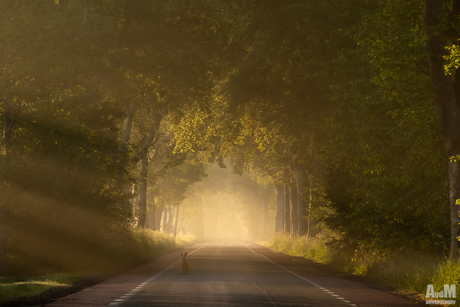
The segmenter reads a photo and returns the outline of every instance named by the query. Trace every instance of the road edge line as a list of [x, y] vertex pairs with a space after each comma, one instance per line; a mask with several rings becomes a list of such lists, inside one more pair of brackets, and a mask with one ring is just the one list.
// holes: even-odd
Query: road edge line
[[[109, 304], [108, 306], [117, 306], [121, 304], [133, 296], [149, 283], [158, 277], [181, 261], [183, 260], [181, 259], [180, 259], [169, 266], [148, 279], [141, 283], [132, 290], [126, 294], [122, 295], [120, 298], [116, 299]], [[192, 254], [196, 251], [197, 251], [206, 246], [210, 243], [209, 242], [205, 243], [205, 244], [189, 253], [187, 254]]]
[[249, 250], [255, 254], [264, 258], [268, 261], [289, 273], [298, 278], [312, 285], [320, 290], [341, 301], [349, 305], [354, 307], [358, 307], [357, 305], [352, 303], [344, 298], [338, 295], [326, 288], [308, 279], [301, 276], [282, 266], [276, 263], [265, 256], [256, 252], [246, 244], [241, 244], [244, 246], [249, 249]]

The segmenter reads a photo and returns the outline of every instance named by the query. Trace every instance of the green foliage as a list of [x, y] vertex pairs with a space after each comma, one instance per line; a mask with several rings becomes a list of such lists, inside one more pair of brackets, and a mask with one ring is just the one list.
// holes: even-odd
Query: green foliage
[[319, 236], [316, 238], [308, 238], [304, 236], [298, 237], [291, 237], [287, 235], [282, 233], [277, 233], [270, 241], [268, 247], [275, 251], [284, 253], [295, 256], [299, 256], [314, 260], [318, 262], [325, 263], [331, 263], [332, 259], [332, 255], [331, 250], [327, 247], [325, 239]]
[[155, 231], [148, 229], [139, 229], [133, 231], [133, 238], [135, 243], [135, 247], [139, 250], [133, 255], [137, 258], [144, 261], [151, 259], [170, 249], [174, 248], [176, 246], [175, 239], [171, 235], [157, 231]]
[[[170, 205], [180, 205], [187, 196], [187, 192], [192, 185], [202, 180], [206, 176], [204, 164], [186, 158], [187, 154], [173, 154], [168, 161], [157, 160], [154, 167], [156, 167], [155, 172], [151, 175], [156, 184], [153, 190], [153, 194], [156, 195], [156, 201], [159, 202], [163, 201]], [[180, 156], [180, 164], [174, 164], [174, 156]], [[157, 168], [161, 166], [161, 170]]]
[[[273, 190], [262, 185], [288, 183], [285, 171], [298, 164], [306, 169], [313, 194], [313, 216], [316, 225], [341, 233], [332, 243], [334, 247], [352, 259], [357, 251], [384, 257], [407, 250], [443, 254], [447, 250], [449, 235], [449, 212], [443, 142], [438, 133], [426, 57], [422, 1], [397, 1], [328, 0], [322, 1], [108, 1], [6, 1], [0, 1], [0, 41], [2, 59], [0, 63], [1, 112], [9, 111], [14, 122], [8, 155], [12, 162], [0, 168], [1, 204], [8, 208], [8, 248], [13, 272], [100, 266], [106, 268], [133, 263], [155, 252], [154, 246], [171, 246], [156, 233], [133, 233], [132, 185], [140, 181], [136, 172], [140, 142], [161, 122], [160, 132], [151, 149], [150, 178], [150, 202], [163, 201], [168, 205], [180, 205], [191, 192], [190, 186], [205, 177], [204, 163], [228, 161], [236, 173], [253, 172], [259, 179], [241, 177], [241, 182], [226, 181], [230, 186], [214, 185], [227, 193], [219, 195], [240, 202], [237, 219], [255, 234], [262, 212], [273, 214]], [[300, 240], [289, 244], [281, 240], [274, 245], [318, 260], [330, 257], [320, 239], [307, 243]], [[127, 108], [132, 105], [137, 106], [129, 144], [121, 143]], [[458, 67], [458, 45], [447, 46], [446, 74]], [[188, 218], [199, 215], [203, 207], [195, 204], [212, 194], [209, 189], [204, 196], [193, 196], [196, 203], [183, 211]], [[373, 264], [362, 259], [354, 268], [364, 274], [373, 270]], [[221, 202], [211, 201], [210, 212]]]
[[350, 1], [303, 1], [271, 2], [261, 7], [257, 2], [235, 3], [233, 11], [240, 14], [228, 29], [233, 36], [228, 46], [230, 71], [216, 80], [214, 99], [209, 110], [201, 105], [188, 109], [175, 128], [179, 139], [176, 149], [196, 152], [205, 151], [226, 155], [237, 173], [255, 171], [270, 178], [271, 182], [285, 183], [282, 169], [290, 167], [292, 160], [305, 166], [313, 183], [313, 214], [318, 224], [335, 230], [343, 235], [336, 241], [336, 247], [351, 253], [357, 248], [385, 254], [406, 249], [444, 254], [448, 249], [449, 227], [444, 145], [438, 133], [426, 58], [423, 7], [420, 1]]
[[337, 62], [340, 73], [333, 81], [333, 98], [335, 105], [328, 134], [336, 137], [329, 140], [324, 152], [324, 161], [327, 170], [324, 174], [326, 200], [330, 204], [322, 217], [326, 225], [343, 233], [336, 247], [353, 250], [361, 248], [384, 253], [408, 249], [429, 252], [446, 253], [449, 240], [448, 206], [444, 147], [442, 140], [437, 131], [435, 112], [433, 105], [430, 80], [425, 72], [427, 68], [423, 27], [423, 5], [417, 1], [412, 2], [389, 1], [384, 3], [369, 3], [361, 13], [355, 28], [357, 48], [342, 51], [342, 55]]
[[6, 303], [16, 298], [37, 294], [49, 289], [53, 287], [62, 286], [66, 286], [66, 284], [62, 284], [54, 282], [46, 281], [31, 281], [27, 282], [19, 282], [4, 284], [0, 284], [0, 302]]
[[6, 303], [12, 300], [20, 297], [29, 296], [40, 293], [48, 289], [55, 287], [62, 287], [69, 286], [81, 279], [79, 276], [66, 274], [57, 274], [53, 275], [30, 277], [0, 278], [0, 303]]
[[[460, 285], [460, 263], [448, 260], [442, 263], [439, 267], [439, 269], [433, 277], [430, 284], [433, 284], [434, 289], [444, 289], [444, 285], [448, 284], [449, 285], [455, 284], [457, 289]], [[459, 303], [457, 299], [455, 306], [460, 306], [460, 301]]]
[[307, 241], [305, 237], [292, 237], [282, 234], [278, 234], [268, 243], [268, 247], [275, 251], [284, 253], [295, 256], [300, 256], [320, 262], [350, 274], [360, 275], [365, 276], [383, 285], [389, 286], [399, 293], [406, 295], [418, 296], [424, 298], [428, 284], [434, 284], [435, 289], [442, 289], [444, 284], [451, 284], [458, 283], [459, 267], [457, 263], [453, 263], [449, 261], [443, 262], [441, 257], [434, 255], [419, 253], [396, 253], [389, 255], [385, 255], [369, 251], [365, 249], [361, 250], [357, 250], [348, 255], [340, 252], [330, 246], [330, 242], [333, 237], [323, 237], [311, 238]]
[[[208, 31], [213, 21], [198, 15], [208, 26], [191, 28], [187, 26], [197, 17], [197, 6], [141, 1], [134, 3], [121, 1], [100, 3], [59, 1], [0, 1], [2, 15], [0, 37], [2, 60], [0, 64], [1, 109], [2, 115], [9, 109], [14, 122], [11, 143], [8, 154], [12, 161], [0, 168], [1, 205], [8, 209], [8, 220], [2, 220], [7, 231], [7, 246], [11, 274], [31, 273], [52, 270], [99, 268], [103, 270], [128, 266], [143, 260], [149, 255], [170, 245], [160, 241], [159, 236], [132, 234], [134, 220], [130, 189], [137, 180], [136, 169], [138, 145], [133, 139], [140, 139], [165, 116], [182, 105], [203, 97], [210, 86], [207, 61], [211, 59], [197, 37]], [[128, 145], [121, 143], [126, 107], [131, 102], [135, 103], [140, 110]], [[187, 185], [203, 176], [202, 166], [189, 169], [190, 182], [181, 185], [175, 190], [178, 202]], [[185, 155], [177, 155], [166, 162], [166, 169], [183, 162]], [[169, 144], [162, 144], [164, 152], [170, 150]]]
[[445, 47], [448, 52], [448, 54], [443, 57], [446, 61], [446, 63], [444, 67], [445, 73], [447, 75], [452, 75], [453, 71], [460, 67], [460, 46], [458, 45], [453, 44], [453, 45]]

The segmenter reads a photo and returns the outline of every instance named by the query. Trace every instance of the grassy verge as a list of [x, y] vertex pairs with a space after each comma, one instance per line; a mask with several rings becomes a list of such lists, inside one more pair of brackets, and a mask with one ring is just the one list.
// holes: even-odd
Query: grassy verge
[[176, 242], [174, 238], [170, 235], [159, 231], [155, 231], [148, 229], [144, 229], [140, 230], [135, 230], [133, 234], [135, 243], [133, 248], [131, 252], [133, 253], [135, 262], [132, 264], [136, 265], [142, 262], [148, 261], [156, 257], [160, 254], [172, 249], [176, 247]]
[[54, 274], [56, 275], [33, 277], [18, 277], [0, 278], [0, 303], [9, 302], [20, 297], [35, 295], [43, 292], [54, 287], [69, 287], [80, 280], [82, 277], [66, 274]]
[[194, 244], [198, 242], [198, 240], [196, 237], [196, 236], [190, 234], [188, 235], [179, 235], [175, 238], [175, 242], [177, 246], [185, 246]]
[[[271, 241], [264, 245], [275, 251], [295, 256], [300, 256], [326, 264], [350, 274], [364, 276], [382, 285], [391, 289], [396, 293], [424, 302], [428, 284], [432, 284], [436, 292], [442, 291], [445, 284], [456, 284], [456, 288], [460, 290], [460, 262], [447, 261], [439, 256], [419, 254], [381, 255], [365, 251], [357, 252], [351, 257], [338, 254], [330, 249], [326, 244], [326, 239], [320, 236], [307, 241], [305, 237], [292, 238], [285, 235], [276, 235]], [[459, 299], [456, 306], [460, 306]]]
[[[26, 277], [22, 277], [28, 273], [21, 270], [20, 277], [0, 277], [0, 304], [4, 304], [19, 298], [23, 301], [28, 302], [25, 297], [30, 297], [45, 293], [55, 296], [66, 295], [78, 291], [102, 281], [104, 277], [93, 277], [96, 276], [109, 276], [120, 273], [125, 270], [147, 262], [166, 252], [175, 248], [178, 244], [186, 242], [192, 242], [193, 238], [189, 236], [180, 237], [175, 240], [171, 235], [147, 229], [141, 230], [133, 230], [129, 238], [125, 240], [124, 246], [124, 252], [111, 257], [114, 259], [105, 259], [110, 265], [101, 266], [97, 269], [93, 265], [85, 267], [81, 270], [62, 270], [65, 272], [78, 272], [76, 273], [67, 274], [49, 273], [44, 276]], [[47, 299], [48, 298], [34, 297], [33, 302]], [[107, 246], [115, 250], [120, 247], [115, 247]], [[45, 270], [47, 268], [42, 268], [41, 271]]]

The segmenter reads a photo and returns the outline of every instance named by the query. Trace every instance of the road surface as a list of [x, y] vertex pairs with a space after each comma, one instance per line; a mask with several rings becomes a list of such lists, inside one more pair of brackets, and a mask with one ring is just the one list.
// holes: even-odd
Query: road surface
[[319, 271], [310, 261], [297, 257], [293, 257], [275, 253], [266, 248], [253, 244], [246, 243], [224, 244], [197, 244], [186, 250], [189, 254], [187, 258], [190, 268], [190, 275], [181, 275], [181, 264], [179, 251], [161, 257], [147, 265], [70, 296], [48, 305], [52, 307], [91, 306], [245, 306], [310, 306], [314, 307], [331, 306], [355, 306], [366, 307], [377, 306], [381, 307], [388, 306], [418, 306], [418, 304], [378, 290], [372, 289], [362, 284]]

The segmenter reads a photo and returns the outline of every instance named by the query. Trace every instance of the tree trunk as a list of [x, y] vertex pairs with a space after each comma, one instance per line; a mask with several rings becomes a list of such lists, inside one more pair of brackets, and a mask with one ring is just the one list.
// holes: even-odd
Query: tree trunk
[[132, 125], [135, 113], [136, 113], [137, 107], [135, 103], [131, 102], [129, 107], [127, 110], [127, 120], [126, 118], [125, 128], [123, 133], [122, 142], [125, 146], [128, 144], [132, 128]]
[[151, 202], [147, 202], [147, 206], [146, 219], [145, 228], [152, 229], [150, 230], [155, 230], [156, 226], [156, 206], [154, 200], [151, 193], [149, 193], [147, 197], [153, 200]]
[[141, 161], [140, 181], [139, 192], [139, 205], [138, 228], [145, 228], [145, 224], [147, 208], [147, 203], [148, 171], [148, 165], [149, 161], [148, 152], [150, 147], [157, 139], [159, 132], [159, 122], [155, 122], [155, 128], [151, 130], [148, 136], [139, 143], [140, 149], [138, 153], [138, 157]]
[[266, 233], [265, 235], [266, 229], [266, 203], [264, 198], [262, 198], [261, 207], [261, 220], [259, 229], [259, 233], [258, 238], [263, 240], [264, 238], [265, 240]]
[[291, 217], [290, 208], [290, 190], [289, 186], [285, 185], [284, 188], [284, 216], [285, 220], [284, 225], [284, 231], [286, 234], [290, 234], [290, 215]]
[[170, 233], [170, 218], [171, 206], [167, 205], [166, 204], [163, 218], [163, 224], [164, 232], [166, 233]]
[[5, 276], [7, 275], [8, 269], [7, 246], [7, 210], [6, 205], [3, 199], [2, 195], [0, 195], [0, 277]]
[[[8, 225], [7, 215], [8, 211], [7, 206], [7, 200], [3, 195], [5, 194], [1, 192], [0, 197], [0, 276], [6, 276], [8, 270], [7, 245], [7, 223]], [[12, 114], [10, 107], [7, 103], [3, 103], [3, 145], [3, 164], [6, 165], [11, 162], [11, 141], [14, 122]]]
[[298, 197], [297, 186], [291, 186], [290, 191], [290, 232], [291, 236], [297, 236], [299, 232], [298, 229], [299, 218], [298, 217], [299, 212], [298, 201]]
[[276, 185], [277, 195], [277, 204], [275, 218], [275, 234], [283, 231], [284, 225], [284, 190], [283, 186], [279, 185]]
[[459, 207], [456, 203], [457, 200], [460, 199], [460, 162], [457, 161], [449, 163], [449, 191], [450, 209], [451, 231], [451, 239], [450, 256], [452, 260], [457, 260], [459, 256], [458, 254], [459, 244], [458, 238], [459, 224], [460, 221], [459, 216]]
[[[298, 227], [300, 236], [307, 235], [308, 233], [308, 226], [307, 219], [309, 216], [307, 210], [307, 206], [312, 206], [309, 200], [309, 205], [307, 205], [307, 196], [305, 192], [306, 190], [306, 176], [307, 172], [303, 166], [299, 164], [294, 162], [294, 167], [296, 175], [297, 188], [298, 194], [298, 212], [299, 223]], [[308, 198], [311, 200], [311, 197]]]
[[138, 224], [138, 228], [145, 228], [146, 217], [147, 209], [147, 188], [148, 166], [149, 162], [147, 152], [144, 152], [141, 159], [140, 183], [139, 190], [139, 207]]
[[14, 122], [12, 114], [10, 107], [7, 103], [3, 103], [3, 119], [4, 123], [3, 128], [3, 139], [4, 147], [3, 145], [4, 155], [3, 159], [4, 164], [7, 164], [11, 162], [11, 142]]
[[167, 229], [167, 233], [171, 234], [173, 233], [174, 219], [174, 215], [175, 207], [171, 206], [173, 205], [168, 205], [167, 208], [167, 220], [165, 228]]
[[[430, 74], [433, 91], [437, 119], [438, 129], [444, 141], [448, 157], [454, 157], [460, 155], [460, 109], [459, 100], [456, 93], [460, 92], [459, 77], [459, 73], [458, 68], [454, 73], [453, 77], [445, 75], [443, 55], [446, 53], [445, 47], [448, 43], [447, 36], [447, 30], [451, 33], [453, 29], [446, 24], [448, 20], [444, 8], [444, 1], [434, 0], [425, 0], [425, 31], [427, 39], [426, 48], [429, 64]], [[459, 212], [460, 207], [456, 204], [456, 200], [460, 198], [460, 179], [458, 162], [450, 162], [448, 166], [450, 205], [451, 233], [451, 242], [450, 257], [454, 260], [458, 260], [458, 253], [459, 243], [457, 239], [458, 234]], [[460, 6], [460, 0], [451, 0], [451, 14], [458, 14], [457, 10]]]
[[156, 212], [155, 213], [155, 228], [154, 226], [153, 230], [160, 230], [161, 221], [162, 217], [163, 210], [164, 208], [164, 204], [162, 200], [160, 204], [158, 207], [154, 208]]
[[306, 210], [307, 216], [306, 223], [307, 221], [307, 232], [306, 234], [307, 238], [311, 237], [312, 235], [312, 226], [313, 222], [311, 217], [312, 205], [312, 179], [311, 174], [307, 174], [308, 180], [308, 201]]
[[179, 208], [180, 208], [178, 204], [176, 207], [175, 221], [174, 224], [174, 231], [173, 236], [175, 239], [177, 234], [178, 228], [179, 212]]
[[156, 142], [159, 132], [159, 123], [155, 124], [155, 128], [150, 131], [149, 135], [141, 140], [139, 145], [140, 149], [138, 153], [138, 159], [142, 159], [143, 155], [148, 153], [150, 146], [154, 144]]
[[[137, 105], [132, 102], [127, 110], [126, 121], [125, 126], [122, 137], [121, 152], [124, 156], [128, 151], [128, 145], [131, 133], [133, 120], [137, 109]], [[135, 188], [134, 185], [129, 186], [125, 188], [126, 194], [131, 196], [129, 203], [126, 203], [125, 211], [130, 217], [134, 217], [133, 211], [134, 207], [135, 201], [132, 197]], [[123, 169], [123, 167], [120, 168]]]

